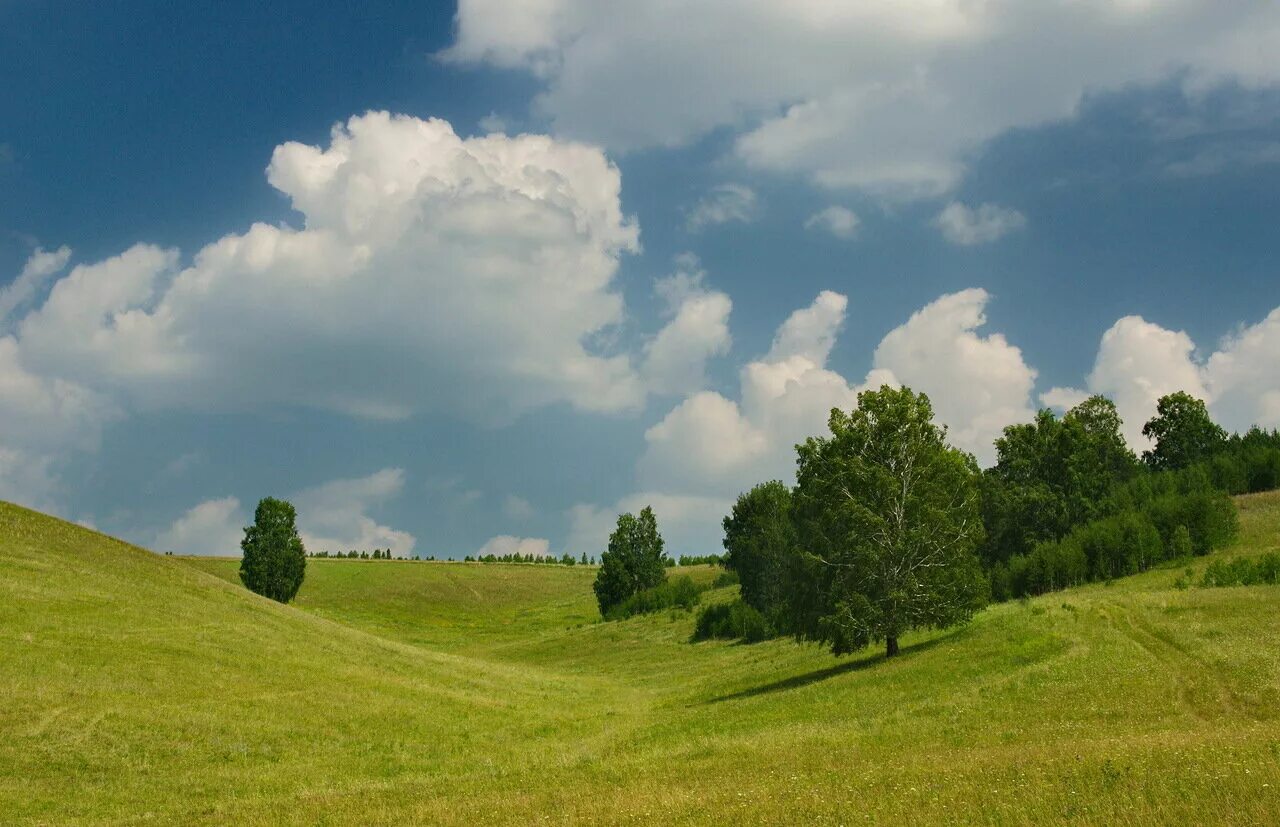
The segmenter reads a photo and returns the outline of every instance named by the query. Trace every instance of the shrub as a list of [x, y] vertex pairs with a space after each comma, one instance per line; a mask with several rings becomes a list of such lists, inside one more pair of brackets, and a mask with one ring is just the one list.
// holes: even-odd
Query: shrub
[[712, 583], [710, 588], [722, 588], [737, 585], [741, 582], [739, 576], [735, 571], [722, 571], [716, 577]]
[[671, 608], [690, 609], [698, 603], [702, 590], [687, 576], [679, 576], [653, 587], [639, 591], [610, 608], [605, 615], [607, 620], [620, 620], [639, 614], [649, 613]]
[[1238, 558], [1231, 560], [1213, 560], [1206, 569], [1200, 585], [1204, 587], [1219, 587], [1241, 585], [1275, 584], [1280, 581], [1280, 554], [1272, 552], [1253, 558]]
[[693, 640], [722, 639], [740, 639], [750, 644], [772, 638], [777, 634], [762, 613], [739, 599], [730, 603], [715, 604], [705, 607], [698, 613]]

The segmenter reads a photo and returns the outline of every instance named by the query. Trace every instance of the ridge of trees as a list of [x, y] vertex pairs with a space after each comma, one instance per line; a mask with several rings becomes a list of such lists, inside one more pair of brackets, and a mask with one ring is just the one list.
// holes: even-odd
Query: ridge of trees
[[[694, 638], [725, 636], [759, 639], [780, 633], [821, 643], [842, 654], [882, 640], [889, 655], [897, 653], [897, 638], [905, 629], [961, 624], [990, 599], [1003, 600], [1136, 573], [1164, 562], [1206, 554], [1229, 543], [1239, 530], [1231, 495], [1280, 487], [1280, 432], [1255, 428], [1231, 435], [1211, 420], [1204, 402], [1180, 391], [1163, 397], [1142, 432], [1155, 442], [1140, 460], [1128, 447], [1114, 403], [1102, 396], [1091, 396], [1059, 417], [1045, 409], [1031, 422], [1008, 426], [996, 441], [997, 461], [981, 472], [971, 457], [947, 445], [945, 427], [934, 424], [928, 397], [905, 388], [862, 392], [854, 412], [832, 411], [829, 436], [811, 438], [797, 447], [798, 471], [794, 489], [776, 480], [762, 483], [741, 495], [724, 522], [725, 566], [741, 578], [739, 603], [710, 605], [700, 613]], [[1266, 583], [1270, 570], [1238, 575]], [[1220, 580], [1237, 576], [1224, 568]]]

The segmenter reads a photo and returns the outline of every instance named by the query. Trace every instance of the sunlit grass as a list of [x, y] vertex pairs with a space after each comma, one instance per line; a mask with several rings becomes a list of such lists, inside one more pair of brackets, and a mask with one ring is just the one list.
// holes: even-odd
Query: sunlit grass
[[[164, 559], [31, 512], [0, 505], [0, 687], [10, 699], [0, 717], [0, 822], [567, 823], [1268, 823], [1280, 822], [1280, 587], [1175, 589], [1186, 565], [988, 609], [964, 629], [908, 637], [901, 657], [887, 662], [878, 652], [842, 659], [786, 641], [689, 643], [694, 615], [679, 611], [600, 623], [590, 588], [594, 570], [577, 567], [314, 560], [296, 606], [281, 607], [247, 594], [235, 582], [235, 561]], [[1241, 498], [1242, 540], [1228, 555], [1261, 553], [1280, 544], [1280, 495]]]

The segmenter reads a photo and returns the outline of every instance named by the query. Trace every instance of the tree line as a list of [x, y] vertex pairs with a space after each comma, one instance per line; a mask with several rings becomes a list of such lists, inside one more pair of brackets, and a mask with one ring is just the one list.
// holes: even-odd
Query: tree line
[[[1102, 396], [1091, 396], [1060, 417], [1045, 409], [1031, 422], [1008, 426], [996, 442], [996, 463], [982, 471], [972, 456], [949, 445], [926, 394], [886, 387], [861, 393], [855, 411], [831, 411], [828, 434], [798, 444], [796, 486], [768, 480], [741, 495], [724, 521], [724, 566], [741, 580], [738, 602], [705, 607], [699, 616], [694, 637], [735, 637], [754, 640], [781, 634], [820, 643], [841, 655], [881, 642], [890, 657], [899, 651], [899, 637], [913, 628], [942, 628], [965, 622], [986, 603], [1137, 573], [1163, 562], [1207, 553], [1228, 543], [1237, 533], [1236, 511], [1228, 495], [1280, 486], [1280, 433], [1253, 428], [1243, 435], [1230, 435], [1212, 421], [1203, 402], [1179, 391], [1159, 399], [1156, 415], [1142, 428], [1154, 446], [1140, 458], [1127, 447], [1114, 403]], [[603, 556], [595, 590], [603, 616], [634, 595], [661, 585], [662, 541], [650, 508], [637, 516], [623, 514]]]

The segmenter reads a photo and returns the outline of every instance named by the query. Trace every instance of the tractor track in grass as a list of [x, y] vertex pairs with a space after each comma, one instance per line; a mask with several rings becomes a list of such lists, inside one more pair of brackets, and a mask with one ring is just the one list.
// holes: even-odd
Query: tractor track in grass
[[1200, 721], [1217, 721], [1223, 718], [1253, 718], [1231, 684], [1222, 678], [1220, 667], [1194, 653], [1167, 633], [1140, 617], [1141, 612], [1115, 603], [1106, 603], [1099, 608], [1116, 630], [1162, 666], [1173, 679], [1178, 700], [1185, 710]]

